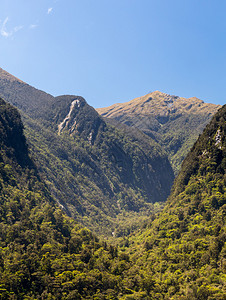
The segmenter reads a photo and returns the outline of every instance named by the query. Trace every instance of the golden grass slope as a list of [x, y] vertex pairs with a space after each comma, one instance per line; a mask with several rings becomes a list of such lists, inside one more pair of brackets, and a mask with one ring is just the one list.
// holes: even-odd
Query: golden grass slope
[[202, 132], [206, 125], [221, 106], [213, 104], [205, 103], [201, 100], [195, 97], [189, 98], [184, 98], [167, 94], [157, 91], [155, 91], [146, 95], [124, 103], [118, 103], [109, 107], [96, 109], [103, 117], [114, 119], [131, 127], [137, 128], [152, 138], [161, 145], [164, 150], [168, 153], [168, 157], [176, 175], [178, 172], [183, 160], [198, 137]]
[[167, 116], [172, 113], [175, 113], [175, 109], [179, 115], [181, 113], [204, 114], [209, 114], [213, 115], [221, 106], [204, 102], [196, 97], [186, 98], [176, 96], [172, 96], [168, 94], [159, 91], [155, 91], [144, 96], [136, 98], [128, 102], [122, 103], [118, 103], [108, 107], [102, 108], [97, 109], [98, 113], [106, 117], [115, 118], [122, 114], [151, 114], [157, 116]]

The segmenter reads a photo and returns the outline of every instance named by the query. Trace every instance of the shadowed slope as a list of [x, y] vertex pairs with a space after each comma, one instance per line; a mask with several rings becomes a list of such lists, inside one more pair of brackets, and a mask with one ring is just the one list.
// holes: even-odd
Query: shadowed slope
[[158, 201], [165, 201], [169, 193], [174, 177], [171, 166], [165, 154], [156, 142], [139, 134], [135, 136], [106, 123], [103, 119], [81, 96], [66, 95], [55, 98], [28, 85], [2, 70], [0, 74], [0, 94], [4, 94], [8, 101], [20, 108], [25, 126], [25, 132], [39, 171], [49, 188], [52, 194], [64, 208], [67, 213], [95, 231], [110, 236], [118, 222], [117, 216], [125, 211], [138, 212], [143, 210], [147, 215], [152, 208], [152, 203]]

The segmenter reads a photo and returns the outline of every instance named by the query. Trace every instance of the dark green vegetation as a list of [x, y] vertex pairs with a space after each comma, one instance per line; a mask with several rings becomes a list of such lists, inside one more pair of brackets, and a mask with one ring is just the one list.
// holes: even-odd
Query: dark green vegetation
[[156, 91], [139, 98], [137, 98], [129, 102], [116, 104], [106, 108], [101, 108], [97, 110], [102, 116], [116, 120], [133, 128], [137, 128], [155, 140], [168, 155], [168, 156], [176, 175], [178, 172], [183, 160], [206, 125], [210, 120], [215, 112], [220, 108], [220, 105], [208, 104], [196, 98], [192, 98], [186, 99], [175, 96], [171, 96], [167, 94]]
[[125, 220], [125, 216], [130, 215], [129, 220], [140, 213], [142, 220], [144, 215], [149, 215], [153, 208], [153, 202], [165, 201], [169, 193], [174, 177], [172, 169], [166, 155], [155, 141], [140, 132], [129, 132], [106, 123], [97, 113], [82, 97], [70, 96], [53, 97], [37, 90], [22, 82], [1, 69], [0, 76], [0, 92], [6, 100], [20, 108], [25, 128], [25, 133], [40, 175], [47, 185], [51, 193], [64, 208], [68, 215], [73, 217], [96, 232], [110, 237], [113, 231], [117, 231], [119, 235], [129, 230], [123, 224], [122, 229], [120, 219]]
[[225, 229], [226, 215], [226, 177], [225, 173], [226, 163], [226, 105], [216, 115], [195, 144], [183, 163], [182, 168], [173, 186], [172, 192], [163, 211], [142, 234], [131, 238], [131, 252], [138, 271], [136, 278], [138, 285], [142, 286], [150, 299], [226, 299], [226, 249], [225, 245], [226, 235]]
[[23, 132], [23, 127], [17, 110], [0, 99], [0, 219], [0, 299], [7, 299], [115, 299], [129, 293], [124, 280], [123, 272], [130, 267], [129, 257], [123, 253], [119, 254], [117, 248], [100, 241], [89, 231], [64, 214], [50, 195], [46, 187], [39, 178], [34, 165], [29, 156]]
[[[31, 153], [29, 153], [19, 112], [0, 98], [0, 299], [7, 299], [164, 299], [205, 300], [226, 299], [226, 249], [225, 245], [226, 189], [226, 106], [220, 109], [193, 147], [184, 162], [163, 211], [154, 215], [153, 211], [161, 208], [159, 203], [151, 204], [156, 194], [165, 196], [163, 186], [172, 170], [164, 154], [156, 143], [137, 130], [115, 122], [106, 123], [81, 97], [65, 96], [54, 98], [48, 95], [39, 115], [35, 109], [25, 108], [29, 101], [22, 100], [21, 105], [28, 114], [23, 112]], [[101, 232], [114, 229], [114, 236], [119, 246], [112, 246], [101, 240], [75, 221], [74, 217]], [[21, 83], [21, 88], [29, 88], [29, 93], [33, 92], [32, 88]], [[38, 105], [31, 96], [32, 107]], [[164, 170], [171, 170], [162, 177]], [[63, 209], [70, 215], [74, 218], [67, 217]]]

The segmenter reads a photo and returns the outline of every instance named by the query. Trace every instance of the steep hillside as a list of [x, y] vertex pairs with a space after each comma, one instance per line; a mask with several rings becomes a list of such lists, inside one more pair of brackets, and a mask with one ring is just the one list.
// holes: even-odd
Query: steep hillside
[[155, 141], [141, 134], [129, 133], [105, 122], [92, 107], [90, 107], [82, 97], [74, 96], [62, 96], [54, 98], [29, 86], [3, 71], [4, 88], [0, 88], [0, 92], [6, 96], [8, 101], [21, 108], [27, 138], [40, 173], [53, 195], [63, 207], [68, 214], [99, 233], [107, 235], [111, 235], [119, 223], [118, 216], [126, 212], [140, 213], [148, 215], [153, 206], [154, 202], [165, 201], [169, 193], [174, 177], [172, 169], [166, 155]]
[[[26, 131], [31, 148], [37, 164], [49, 187], [59, 202], [66, 209], [67, 213], [98, 233], [111, 235], [118, 223], [116, 216], [124, 211], [147, 211], [152, 210], [152, 203], [158, 201], [164, 201], [169, 194], [173, 179], [173, 172], [165, 155], [154, 141], [140, 137], [131, 137], [104, 122], [94, 110], [80, 96], [75, 99], [80, 103], [73, 107], [70, 118], [66, 117], [75, 98], [67, 96], [58, 98], [57, 108], [58, 112], [53, 110], [53, 124], [54, 131], [28, 118], [24, 118], [26, 126]], [[64, 104], [68, 109], [62, 114]]]
[[170, 95], [156, 91], [128, 102], [115, 104], [109, 107], [96, 109], [103, 116], [107, 118], [112, 118], [129, 126], [134, 127], [139, 129], [149, 136], [155, 139], [163, 148], [167, 152], [175, 173], [177, 173], [183, 160], [197, 138], [213, 115], [220, 107], [220, 105], [208, 104], [194, 97], [188, 99]]
[[62, 96], [49, 103], [46, 115], [23, 114], [30, 147], [38, 168], [31, 158], [23, 131], [23, 126], [18, 111], [0, 98], [0, 299], [120, 299], [124, 300], [135, 299], [225, 300], [226, 296], [226, 227], [226, 138], [226, 106], [222, 107], [214, 116], [190, 151], [173, 186], [171, 194], [163, 211], [157, 215], [150, 215], [149, 222], [141, 224], [137, 233], [120, 239], [120, 249], [101, 241], [89, 231], [64, 214], [50, 194], [48, 186], [61, 204], [61, 208], [90, 226], [105, 231], [111, 230], [117, 221], [117, 215], [122, 214], [126, 223], [131, 220], [125, 216], [128, 211], [136, 213], [149, 208], [149, 201], [153, 201], [154, 191], [159, 196], [172, 171], [165, 155], [154, 141], [139, 131], [114, 121], [105, 122], [85, 101], [82, 97], [70, 96]]
[[38, 176], [34, 164], [29, 156], [20, 118], [16, 109], [0, 99], [0, 213], [0, 299], [30, 299], [118, 299], [131, 293], [127, 288], [123, 273], [131, 267], [129, 257], [123, 253], [119, 253], [117, 248], [100, 241], [91, 232], [79, 225], [72, 219], [68, 218], [59, 208]]
[[54, 101], [54, 97], [42, 91], [36, 89], [0, 68], [0, 96], [6, 101], [7, 101], [23, 111], [23, 112], [27, 113], [33, 117], [38, 118], [45, 117], [47, 111], [50, 104]]
[[[137, 281], [135, 285], [144, 287], [149, 299], [226, 299], [226, 248], [225, 244], [226, 238], [226, 182], [225, 178], [226, 160], [226, 106], [223, 106], [216, 114], [197, 141], [182, 164], [182, 168], [173, 186], [172, 192], [163, 211], [143, 233], [131, 238], [133, 257], [137, 272]], [[130, 277], [135, 275], [131, 272]]]

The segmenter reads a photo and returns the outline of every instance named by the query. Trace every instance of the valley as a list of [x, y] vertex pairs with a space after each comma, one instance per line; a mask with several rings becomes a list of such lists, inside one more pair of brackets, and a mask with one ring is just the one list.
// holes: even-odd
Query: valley
[[54, 97], [27, 84], [0, 68], [0, 261], [0, 299], [109, 299], [134, 300], [145, 299], [224, 300], [226, 296], [226, 249], [225, 245], [226, 187], [225, 171], [226, 167], [226, 106], [208, 104], [196, 98], [187, 99], [169, 95], [158, 91], [122, 104], [116, 104], [108, 108], [93, 109], [82, 96], [66, 95]]
[[55, 98], [20, 81], [13, 76], [2, 70], [0, 78], [0, 94], [8, 101], [20, 109], [25, 128], [25, 133], [36, 164], [41, 176], [48, 186], [52, 194], [68, 214], [95, 232], [106, 237], [112, 237], [112, 232], [121, 231], [119, 223], [123, 223], [118, 219], [125, 212], [136, 216], [139, 211], [142, 219], [153, 211], [153, 204], [157, 202], [164, 202], [169, 195], [174, 178], [173, 171], [166, 154], [156, 142], [139, 131], [127, 130], [108, 123], [80, 96], [60, 96]]

